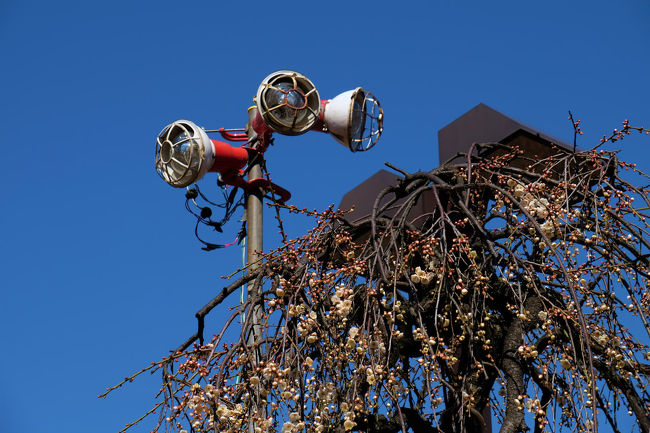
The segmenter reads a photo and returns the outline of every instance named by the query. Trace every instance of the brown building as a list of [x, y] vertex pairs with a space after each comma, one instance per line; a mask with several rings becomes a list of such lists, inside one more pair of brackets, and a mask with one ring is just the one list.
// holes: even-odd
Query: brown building
[[[510, 145], [517, 145], [524, 151], [526, 156], [542, 159], [557, 153], [558, 148], [569, 151], [571, 146], [544, 133], [511, 118], [481, 103], [438, 131], [439, 157], [439, 163], [460, 163], [464, 160], [456, 156], [460, 153], [467, 153], [473, 144], [495, 142]], [[354, 207], [354, 211], [348, 214], [347, 220], [354, 223], [361, 222], [370, 216], [375, 199], [381, 190], [388, 186], [395, 184], [399, 176], [386, 170], [380, 170], [343, 196], [338, 209], [348, 210]], [[419, 202], [411, 212], [412, 217], [415, 218], [431, 211], [432, 203], [425, 199]], [[528, 163], [521, 160], [516, 159], [510, 164], [522, 167]], [[500, 150], [493, 150], [488, 154], [497, 155]]]

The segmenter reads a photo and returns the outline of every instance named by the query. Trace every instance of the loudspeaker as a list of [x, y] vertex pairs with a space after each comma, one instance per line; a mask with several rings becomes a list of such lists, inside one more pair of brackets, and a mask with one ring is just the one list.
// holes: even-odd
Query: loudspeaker
[[294, 71], [283, 70], [274, 72], [265, 78], [260, 85], [255, 99], [259, 113], [266, 125], [273, 130], [286, 135], [300, 135], [310, 130], [318, 120], [320, 109], [320, 97], [313, 83], [306, 76]]
[[322, 130], [331, 134], [334, 138], [353, 152], [365, 151], [373, 147], [378, 140], [383, 130], [383, 111], [377, 99], [369, 92], [359, 87], [345, 92], [328, 101], [323, 101], [322, 114]]
[[155, 162], [156, 169], [160, 176], [170, 185], [178, 188], [185, 187], [196, 182], [204, 176], [207, 171], [214, 171], [228, 175], [235, 174], [248, 163], [248, 153], [246, 149], [232, 146], [224, 142], [210, 139], [204, 130], [189, 120], [178, 120], [165, 127], [158, 136], [156, 141]]

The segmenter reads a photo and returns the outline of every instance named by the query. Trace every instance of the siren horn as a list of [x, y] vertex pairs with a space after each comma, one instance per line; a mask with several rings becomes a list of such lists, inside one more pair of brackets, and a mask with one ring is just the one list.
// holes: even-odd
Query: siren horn
[[287, 135], [300, 135], [310, 130], [319, 119], [320, 105], [320, 97], [313, 83], [305, 76], [295, 71], [281, 70], [273, 73], [266, 77], [259, 86], [255, 100], [259, 114], [266, 125], [274, 131]]
[[222, 174], [224, 178], [231, 178], [239, 172], [248, 162], [248, 151], [242, 147], [235, 147], [220, 141], [210, 139], [205, 131], [189, 120], [178, 120], [166, 126], [157, 137], [155, 155], [155, 167], [160, 176], [173, 187], [182, 188], [198, 181], [209, 171], [215, 171]]
[[349, 148], [352, 152], [365, 151], [373, 147], [377, 142], [383, 130], [383, 111], [378, 100], [369, 92], [359, 87], [342, 93], [328, 101], [323, 101], [320, 118], [314, 129], [329, 133], [339, 142]]

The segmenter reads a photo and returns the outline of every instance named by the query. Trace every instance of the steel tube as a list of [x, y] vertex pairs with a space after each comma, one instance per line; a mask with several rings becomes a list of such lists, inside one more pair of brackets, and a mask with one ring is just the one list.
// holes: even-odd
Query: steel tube
[[[248, 192], [246, 203], [247, 233], [247, 262], [249, 273], [255, 273], [260, 267], [259, 259], [260, 260], [263, 247], [263, 191], [258, 188]], [[253, 332], [248, 337], [248, 344], [252, 345], [260, 340], [262, 332], [261, 326], [262, 312], [262, 303], [257, 302], [251, 309], [253, 328]], [[255, 163], [250, 168], [248, 175], [248, 181], [262, 177], [262, 171], [259, 163]], [[249, 299], [256, 299], [258, 295], [254, 279], [247, 286], [248, 295]], [[264, 409], [259, 404], [260, 398], [258, 394], [254, 398], [258, 413], [265, 413]], [[255, 355], [254, 363], [258, 364], [260, 360], [260, 349], [254, 351]], [[249, 425], [249, 431], [254, 433], [255, 425], [252, 419]]]

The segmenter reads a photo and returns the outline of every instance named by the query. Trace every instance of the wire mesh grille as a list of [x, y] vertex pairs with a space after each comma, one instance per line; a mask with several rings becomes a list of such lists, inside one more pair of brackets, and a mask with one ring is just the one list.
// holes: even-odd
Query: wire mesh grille
[[316, 89], [312, 82], [304, 76], [296, 72], [288, 71], [279, 71], [263, 81], [258, 92], [258, 102], [260, 112], [265, 123], [278, 132], [288, 135], [297, 135], [307, 132], [318, 121], [320, 106], [320, 98]]
[[353, 107], [350, 114], [349, 130], [350, 142], [349, 146], [351, 151], [355, 152], [368, 150], [376, 144], [383, 130], [383, 111], [377, 99], [369, 92], [359, 88], [354, 96]]
[[155, 156], [155, 166], [158, 173], [166, 182], [175, 187], [185, 187], [198, 180], [201, 164], [204, 159], [204, 147], [201, 141], [201, 135], [198, 127], [190, 122], [179, 121], [166, 126], [157, 137]]

